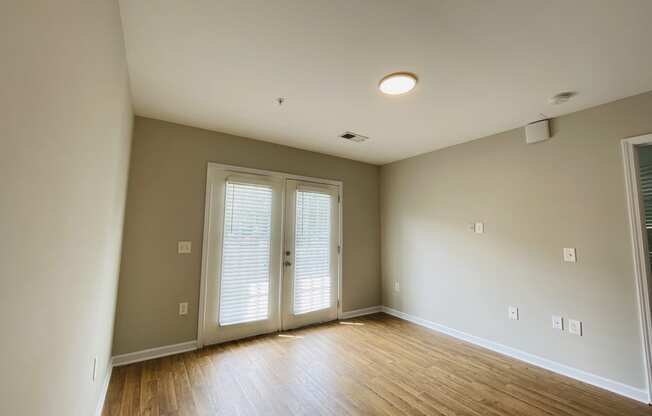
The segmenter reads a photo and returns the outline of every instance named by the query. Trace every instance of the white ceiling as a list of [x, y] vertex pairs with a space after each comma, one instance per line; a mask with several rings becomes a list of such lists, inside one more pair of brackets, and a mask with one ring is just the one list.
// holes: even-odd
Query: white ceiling
[[[545, 115], [557, 116], [652, 89], [652, 0], [422, 0], [120, 0], [136, 114], [144, 116], [215, 130], [373, 163], [382, 164], [524, 125]], [[376, 88], [381, 77], [397, 70], [417, 73], [420, 83], [412, 93], [398, 97], [383, 96]], [[548, 105], [549, 96], [568, 90], [580, 92], [575, 99], [561, 106]], [[371, 137], [370, 141], [358, 145], [338, 138], [339, 134], [348, 130]], [[288, 100], [280, 108], [274, 100], [281, 95]]]

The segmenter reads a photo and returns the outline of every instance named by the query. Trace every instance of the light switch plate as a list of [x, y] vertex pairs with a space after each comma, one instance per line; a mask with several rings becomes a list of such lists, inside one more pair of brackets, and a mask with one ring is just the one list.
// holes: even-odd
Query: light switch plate
[[580, 336], [582, 336], [582, 322], [578, 320], [570, 319], [568, 321], [568, 329], [570, 333]]
[[555, 329], [562, 331], [563, 331], [563, 318], [560, 316], [554, 316], [553, 314], [552, 319], [552, 328]]
[[178, 254], [190, 254], [191, 252], [191, 241], [178, 241]]
[[188, 302], [181, 302], [183, 303], [179, 303], [179, 315], [187, 315], [188, 311]]
[[575, 263], [576, 261], [576, 252], [575, 248], [564, 248], [563, 251], [563, 258], [565, 262], [570, 262]]
[[483, 234], [484, 232], [484, 223], [482, 222], [476, 222], [474, 227], [475, 233], [479, 234]]
[[508, 309], [508, 315], [509, 319], [513, 320], [517, 320], [519, 319], [518, 308], [514, 306], [509, 306]]
[[396, 292], [400, 292], [400, 284], [397, 280], [396, 282], [395, 280], [394, 289]]

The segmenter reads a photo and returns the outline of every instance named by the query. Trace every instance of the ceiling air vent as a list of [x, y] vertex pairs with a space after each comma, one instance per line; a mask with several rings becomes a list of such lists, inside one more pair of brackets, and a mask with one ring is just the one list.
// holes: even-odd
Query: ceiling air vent
[[340, 137], [346, 140], [358, 143], [363, 142], [369, 139], [369, 137], [347, 131], [339, 136]]

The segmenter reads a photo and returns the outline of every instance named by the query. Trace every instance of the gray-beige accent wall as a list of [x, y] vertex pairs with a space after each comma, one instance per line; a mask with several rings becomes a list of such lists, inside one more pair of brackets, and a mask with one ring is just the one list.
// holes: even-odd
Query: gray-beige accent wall
[[[402, 312], [640, 389], [646, 386], [638, 309], [624, 185], [624, 174], [620, 143], [623, 138], [652, 132], [652, 92], [553, 119], [550, 141], [526, 145], [523, 129], [513, 130], [386, 165], [381, 168], [381, 248], [383, 304]], [[583, 324], [583, 336], [578, 336], [551, 328], [552, 315], [581, 320]], [[577, 248], [577, 263], [565, 263], [562, 259], [563, 247]], [[518, 306], [520, 315], [519, 321], [508, 320], [508, 305]], [[477, 234], [469, 229], [473, 222], [484, 222], [485, 234]]]
[[[343, 181], [343, 238], [342, 309], [347, 311], [380, 305], [379, 175], [377, 166], [264, 142], [136, 116], [134, 126], [124, 239], [113, 355], [195, 340], [197, 336], [198, 303], [200, 286], [206, 178], [207, 163], [212, 162]], [[192, 254], [177, 255], [177, 240], [192, 241]], [[189, 314], [181, 316], [177, 313], [179, 302], [189, 302]]]
[[[112, 0], [82, 1], [57, 0], [7, 1], [0, 4], [0, 156], [0, 234], [3, 238], [0, 259], [0, 414], [22, 416], [88, 416], [94, 414], [103, 394], [110, 363], [133, 116], [118, 1]], [[96, 358], [95, 380], [91, 379]]]

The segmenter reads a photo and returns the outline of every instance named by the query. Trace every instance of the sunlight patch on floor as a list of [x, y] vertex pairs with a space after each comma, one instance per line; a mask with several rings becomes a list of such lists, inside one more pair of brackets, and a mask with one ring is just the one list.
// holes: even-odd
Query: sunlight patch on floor
[[278, 337], [283, 338], [297, 339], [301, 339], [305, 337], [300, 335], [283, 334], [279, 334]]

